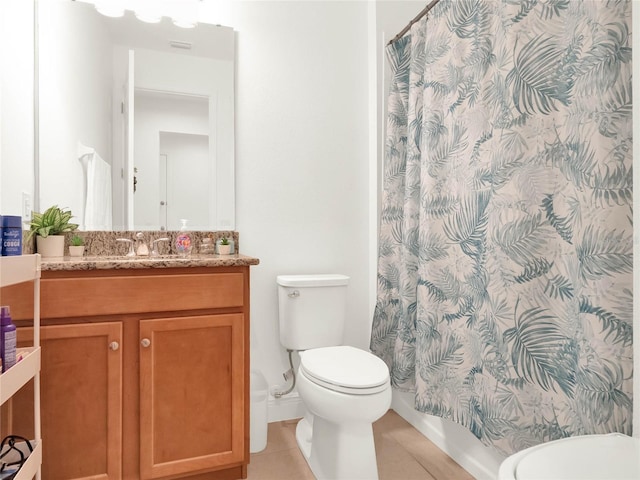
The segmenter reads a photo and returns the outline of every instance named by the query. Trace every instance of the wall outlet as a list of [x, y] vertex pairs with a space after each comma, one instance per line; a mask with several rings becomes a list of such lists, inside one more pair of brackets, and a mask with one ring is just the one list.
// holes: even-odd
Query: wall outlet
[[32, 203], [31, 194], [27, 192], [22, 192], [22, 218], [23, 222], [30, 221], [32, 212]]

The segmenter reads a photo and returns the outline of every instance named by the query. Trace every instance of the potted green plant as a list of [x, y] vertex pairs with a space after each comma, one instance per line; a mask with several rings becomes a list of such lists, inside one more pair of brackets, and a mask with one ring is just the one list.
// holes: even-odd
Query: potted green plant
[[62, 209], [55, 205], [46, 210], [44, 213], [33, 212], [28, 237], [29, 238], [36, 234], [36, 251], [44, 257], [62, 257], [64, 254], [64, 233], [73, 231], [77, 229], [78, 225], [70, 222], [72, 215], [71, 211]]
[[227, 236], [224, 236], [219, 240], [218, 245], [218, 254], [223, 255], [227, 255], [231, 253], [231, 247], [230, 242]]
[[83, 256], [84, 252], [84, 239], [77, 235], [73, 235], [70, 241], [69, 251], [69, 255], [73, 257], [79, 257]]

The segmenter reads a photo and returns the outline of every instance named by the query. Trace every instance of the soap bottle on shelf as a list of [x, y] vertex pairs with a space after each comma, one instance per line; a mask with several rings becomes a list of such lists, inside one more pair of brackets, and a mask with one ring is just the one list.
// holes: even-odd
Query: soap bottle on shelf
[[10, 314], [10, 310], [8, 306], [2, 306], [0, 309], [0, 354], [2, 361], [2, 372], [6, 371], [16, 363], [16, 327], [13, 323]]
[[188, 231], [187, 224], [188, 220], [184, 219], [180, 219], [182, 224], [178, 235], [175, 243], [177, 254], [182, 257], [188, 257], [192, 250], [192, 242], [191, 237]]

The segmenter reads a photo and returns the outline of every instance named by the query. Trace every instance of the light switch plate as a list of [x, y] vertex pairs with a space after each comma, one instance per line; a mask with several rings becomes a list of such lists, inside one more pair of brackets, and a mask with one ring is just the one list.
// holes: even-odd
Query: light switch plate
[[31, 220], [32, 206], [31, 194], [27, 192], [22, 192], [22, 218], [23, 222]]

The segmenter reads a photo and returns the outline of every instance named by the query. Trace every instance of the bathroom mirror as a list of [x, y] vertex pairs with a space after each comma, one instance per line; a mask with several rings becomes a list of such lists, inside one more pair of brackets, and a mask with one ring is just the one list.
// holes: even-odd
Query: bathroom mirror
[[179, 28], [166, 16], [158, 23], [143, 23], [129, 10], [120, 18], [106, 17], [97, 12], [93, 4], [66, 0], [41, 0], [38, 4], [38, 106], [39, 128], [38, 142], [39, 210], [55, 205], [71, 209], [82, 230], [178, 230], [182, 218], [188, 219], [190, 228], [201, 230], [235, 229], [234, 152], [234, 33], [232, 28], [200, 23], [194, 28]]

